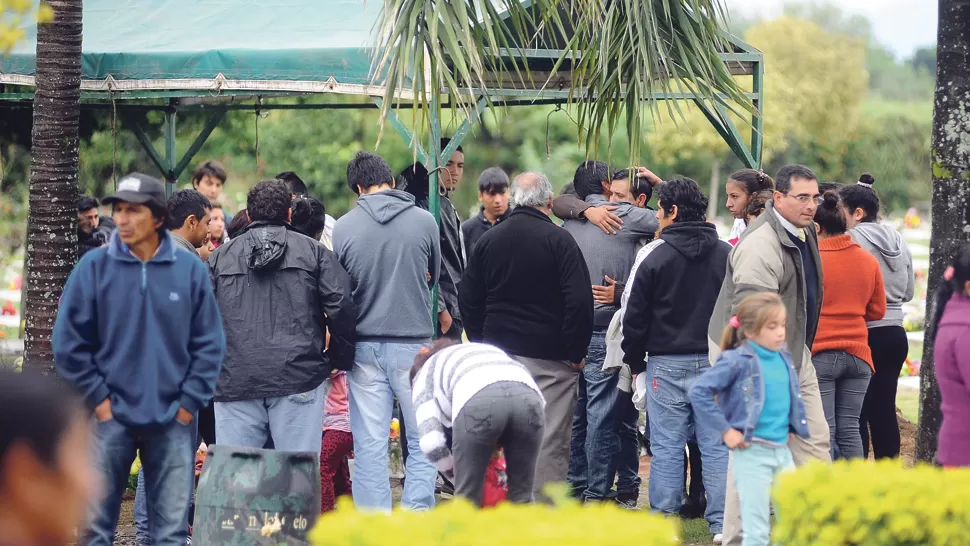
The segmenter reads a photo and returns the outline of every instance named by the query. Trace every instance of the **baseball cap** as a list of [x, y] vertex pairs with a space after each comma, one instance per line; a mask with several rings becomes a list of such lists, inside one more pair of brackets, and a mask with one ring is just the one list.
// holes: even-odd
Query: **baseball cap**
[[122, 178], [118, 183], [116, 191], [114, 195], [104, 198], [102, 202], [109, 205], [119, 202], [125, 202], [152, 206], [162, 209], [167, 208], [167, 199], [164, 185], [157, 179], [141, 173], [132, 173]]

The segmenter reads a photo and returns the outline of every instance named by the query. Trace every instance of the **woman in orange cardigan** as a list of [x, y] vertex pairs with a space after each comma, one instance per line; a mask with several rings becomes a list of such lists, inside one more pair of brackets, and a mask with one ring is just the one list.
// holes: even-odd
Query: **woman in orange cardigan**
[[873, 372], [871, 351], [868, 345], [867, 321], [880, 320], [886, 313], [886, 296], [880, 267], [875, 258], [847, 235], [842, 201], [836, 192], [827, 192], [816, 213], [815, 220], [818, 231], [823, 278], [823, 302], [817, 332], [812, 349], [825, 416], [829, 426], [833, 459], [862, 458], [863, 451], [859, 429], [860, 415], [869, 381]]

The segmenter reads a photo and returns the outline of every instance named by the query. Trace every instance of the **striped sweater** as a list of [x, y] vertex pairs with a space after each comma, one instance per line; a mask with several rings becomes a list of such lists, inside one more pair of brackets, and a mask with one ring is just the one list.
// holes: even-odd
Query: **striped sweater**
[[527, 370], [501, 350], [489, 345], [477, 343], [466, 343], [445, 348], [431, 357], [415, 377], [412, 389], [412, 397], [416, 411], [421, 449], [442, 472], [451, 472], [453, 468], [451, 441], [453, 422], [469, 399], [486, 387], [495, 383], [509, 381], [521, 383], [542, 394]]

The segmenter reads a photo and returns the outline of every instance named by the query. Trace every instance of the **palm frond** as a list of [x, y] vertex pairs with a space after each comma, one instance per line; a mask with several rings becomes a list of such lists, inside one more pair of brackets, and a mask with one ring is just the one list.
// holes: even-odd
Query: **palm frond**
[[[611, 137], [623, 121], [630, 143], [631, 163], [638, 157], [644, 116], [659, 114], [658, 95], [674, 92], [694, 92], [704, 101], [726, 107], [717, 111], [754, 112], [752, 105], [718, 54], [731, 49], [723, 31], [726, 12], [721, 0], [411, 0], [384, 0], [384, 9], [377, 26], [376, 78], [383, 79], [386, 87], [381, 115], [384, 120], [399, 94], [411, 96], [415, 113], [412, 130], [418, 135], [426, 134], [428, 126], [427, 110], [444, 99], [467, 116], [472, 115], [481, 94], [491, 106], [489, 91], [497, 88], [541, 90], [559, 73], [570, 72], [569, 102], [576, 104], [579, 135], [584, 136], [587, 153], [595, 156], [604, 129]], [[544, 80], [535, 83], [526, 53], [535, 49], [561, 49], [561, 54]], [[668, 114], [675, 119], [682, 117], [677, 102], [667, 101]]]

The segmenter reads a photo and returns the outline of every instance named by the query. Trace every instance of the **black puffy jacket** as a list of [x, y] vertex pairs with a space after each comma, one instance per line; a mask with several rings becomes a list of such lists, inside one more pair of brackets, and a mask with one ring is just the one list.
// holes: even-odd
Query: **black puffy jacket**
[[[226, 355], [218, 381], [214, 401], [223, 402], [282, 396], [306, 392], [318, 387], [333, 369], [349, 370], [353, 365], [356, 321], [349, 275], [340, 265], [331, 251], [318, 242], [285, 225], [254, 222], [229, 242], [217, 248], [209, 257], [208, 263], [226, 334]], [[325, 334], [328, 328], [331, 336], [329, 348], [325, 351]]]

